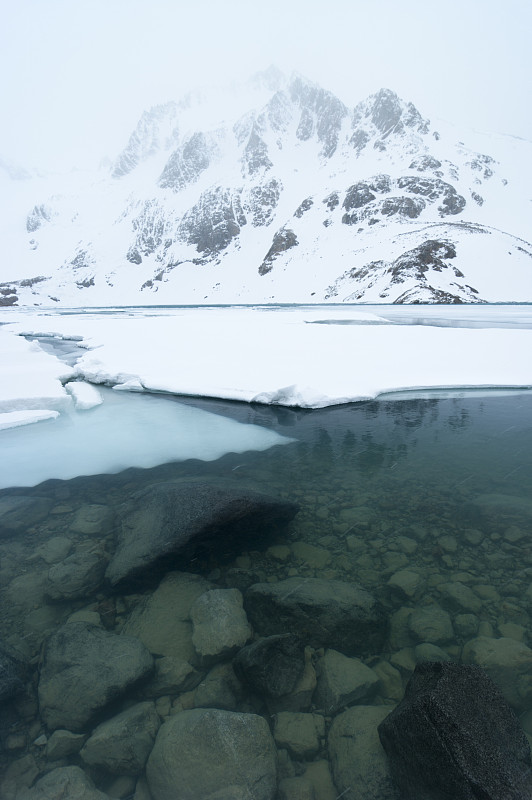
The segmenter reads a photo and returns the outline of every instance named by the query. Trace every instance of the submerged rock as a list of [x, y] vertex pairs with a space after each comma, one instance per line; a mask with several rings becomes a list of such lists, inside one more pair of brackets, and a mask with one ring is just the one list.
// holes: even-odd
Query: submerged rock
[[[334, 718], [329, 734], [328, 741], [329, 754], [334, 780], [339, 796], [343, 793], [352, 800], [400, 800], [399, 793], [393, 784], [385, 753], [379, 741], [377, 730], [378, 726], [389, 713], [389, 706], [355, 706]], [[404, 796], [410, 800], [410, 795]]]
[[81, 749], [88, 737], [88, 734], [75, 734], [69, 731], [58, 729], [50, 737], [47, 742], [45, 752], [46, 758], [50, 761], [56, 761], [72, 754], [78, 753]]
[[331, 581], [315, 578], [290, 578], [273, 584], [261, 583], [251, 586], [245, 594], [244, 604], [249, 618], [256, 631], [265, 636], [287, 632], [295, 632], [313, 647], [329, 647], [350, 655], [374, 654], [382, 650], [388, 629], [387, 616], [383, 607], [370, 593], [355, 584], [338, 581]]
[[362, 703], [370, 701], [379, 686], [379, 676], [358, 658], [350, 658], [330, 648], [317, 663], [317, 673], [318, 677], [315, 698], [316, 705], [328, 715], [334, 714], [340, 709], [356, 703]]
[[137, 493], [123, 509], [122, 526], [117, 549], [107, 569], [106, 576], [113, 586], [152, 579], [181, 561], [185, 562], [199, 553], [217, 550], [228, 554], [249, 538], [257, 544], [262, 533], [281, 523], [289, 522], [299, 510], [296, 504], [244, 489], [237, 489], [220, 484], [190, 481], [161, 483]]
[[454, 633], [451, 619], [448, 613], [436, 605], [416, 608], [409, 617], [409, 631], [416, 641], [427, 642], [433, 644], [441, 644], [451, 641], [454, 637]]
[[7, 495], [0, 498], [0, 538], [25, 530], [43, 520], [48, 514], [53, 504], [53, 500], [43, 497], [21, 496], [11, 496]]
[[194, 602], [190, 612], [193, 625], [192, 641], [195, 649], [199, 656], [202, 664], [210, 664], [236, 654], [252, 636], [252, 631], [243, 608], [243, 600], [241, 592], [237, 589], [214, 589], [204, 593]]
[[193, 629], [190, 614], [191, 608], [197, 598], [214, 586], [199, 575], [177, 572], [172, 572], [165, 576], [155, 591], [139, 603], [125, 623], [122, 633], [138, 638], [154, 656], [169, 656], [193, 663], [199, 660], [192, 642]]
[[501, 691], [508, 703], [517, 711], [526, 711], [532, 708], [532, 650], [522, 643], [511, 638], [503, 637], [499, 639], [484, 636], [480, 636], [466, 643], [463, 650], [462, 659], [465, 664], [472, 664], [482, 667]]
[[0, 708], [7, 702], [15, 696], [23, 691], [27, 673], [27, 667], [21, 660], [16, 658], [7, 651], [0, 642]]
[[214, 666], [197, 687], [194, 696], [194, 707], [199, 708], [224, 709], [230, 711], [236, 711], [243, 697], [243, 688], [230, 663], [222, 663]]
[[176, 695], [182, 692], [186, 692], [196, 687], [201, 680], [202, 674], [194, 669], [186, 660], [172, 656], [164, 656], [155, 660], [155, 673], [153, 678], [144, 690], [145, 696], [156, 698], [168, 695]]
[[479, 512], [486, 517], [499, 517], [505, 519], [512, 520], [516, 518], [532, 519], [532, 499], [529, 497], [500, 494], [495, 493], [493, 494], [483, 494], [476, 497], [471, 504], [471, 509]]
[[54, 769], [43, 777], [30, 789], [24, 790], [16, 795], [17, 800], [52, 800], [56, 798], [69, 798], [77, 800], [109, 800], [109, 796], [98, 790], [90, 778], [78, 766], [69, 766]]
[[256, 800], [273, 800], [277, 790], [276, 770], [276, 748], [265, 719], [254, 714], [240, 713], [210, 709], [198, 709], [182, 712], [172, 717], [161, 726], [154, 747], [148, 760], [146, 771], [149, 788], [154, 800], [220, 800], [224, 798], [252, 798]]
[[419, 664], [408, 684], [404, 699], [379, 726], [379, 736], [389, 759], [394, 780], [404, 796], [412, 800], [528, 800], [532, 795], [532, 765], [529, 746], [518, 720], [495, 685], [484, 671], [478, 667], [442, 662]]
[[137, 776], [142, 772], [153, 746], [160, 724], [160, 720], [153, 702], [141, 702], [99, 725], [93, 732], [83, 747], [80, 754], [84, 762], [89, 765], [102, 767], [114, 774]]
[[104, 535], [109, 532], [113, 524], [114, 516], [112, 509], [104, 505], [94, 504], [87, 504], [78, 509], [71, 525], [71, 530], [75, 532], [90, 535]]
[[320, 751], [321, 741], [325, 736], [325, 722], [324, 717], [318, 714], [295, 712], [280, 712], [275, 716], [274, 729], [274, 738], [278, 748], [286, 748], [295, 759], [311, 759]]
[[153, 668], [153, 659], [143, 644], [135, 638], [110, 633], [98, 627], [82, 622], [72, 622], [61, 627], [46, 641], [38, 689], [41, 717], [49, 729], [65, 728], [79, 733], [108, 703], [124, 694], [127, 689], [138, 681], [149, 676]]
[[98, 552], [77, 552], [51, 567], [48, 574], [44, 589], [46, 596], [52, 600], [70, 600], [88, 597], [95, 593], [103, 582], [107, 561], [104, 555]]
[[258, 694], [273, 698], [279, 698], [292, 692], [303, 673], [305, 664], [303, 642], [296, 634], [286, 633], [263, 638], [241, 649], [235, 658], [233, 664], [236, 674]]

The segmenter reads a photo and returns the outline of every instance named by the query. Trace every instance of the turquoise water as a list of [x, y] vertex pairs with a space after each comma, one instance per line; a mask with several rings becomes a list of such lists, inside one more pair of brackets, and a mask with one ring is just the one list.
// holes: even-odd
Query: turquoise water
[[[196, 460], [65, 481], [52, 480], [31, 489], [7, 489], [0, 492], [0, 499], [22, 494], [47, 498], [52, 502], [45, 518], [0, 541], [1, 616], [0, 637], [30, 661], [35, 671], [42, 641], [72, 613], [81, 610], [109, 616], [109, 629], [118, 633], [140, 596], [107, 597], [102, 591], [82, 601], [53, 604], [43, 599], [42, 580], [50, 566], [42, 554], [70, 546], [78, 549], [99, 544], [112, 553], [113, 531], [100, 536], [76, 532], [74, 521], [80, 508], [92, 503], [116, 510], [134, 491], [157, 481], [203, 476], [221, 478], [236, 486], [246, 486], [298, 502], [301, 508], [294, 521], [279, 535], [248, 550], [189, 565], [222, 589], [235, 584], [235, 578], [272, 582], [295, 576], [354, 582], [369, 590], [383, 602], [392, 620], [399, 610], [439, 606], [449, 612], [454, 628], [453, 639], [432, 642], [453, 660], [460, 660], [463, 645], [480, 632], [496, 638], [504, 636], [532, 646], [532, 393], [492, 393], [445, 398], [382, 400], [309, 411], [249, 405], [219, 401], [167, 398], [167, 402], [194, 406], [243, 422], [260, 425], [295, 440], [260, 452], [230, 453], [210, 463]], [[30, 754], [41, 771], [48, 768], [43, 748], [33, 742], [46, 733], [35, 707], [13, 724], [21, 745], [2, 754], [4, 768]], [[403, 688], [416, 662], [415, 642], [396, 623], [385, 653], [375, 653], [365, 661], [370, 667], [387, 660]], [[441, 587], [450, 583], [466, 585], [476, 600], [450, 606]], [[420, 587], [409, 597], [393, 586], [393, 576], [407, 569], [420, 577]], [[397, 703], [397, 690], [383, 684], [373, 704]], [[532, 734], [527, 695], [518, 713], [523, 714], [523, 724]], [[327, 760], [326, 740], [315, 760]], [[108, 788], [110, 777], [99, 775], [100, 788]]]

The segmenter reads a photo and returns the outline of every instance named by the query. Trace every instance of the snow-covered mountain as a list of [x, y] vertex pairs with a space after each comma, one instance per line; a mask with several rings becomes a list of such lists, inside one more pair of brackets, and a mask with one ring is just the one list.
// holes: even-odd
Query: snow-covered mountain
[[0, 304], [91, 305], [299, 302], [430, 303], [532, 301], [532, 251], [530, 222], [532, 143], [510, 137], [459, 132], [446, 124], [433, 125], [416, 107], [385, 88], [350, 109], [330, 92], [295, 74], [288, 80], [272, 69], [246, 85], [156, 106], [144, 113], [121, 154], [97, 174], [82, 173], [44, 178], [7, 170], [0, 174], [5, 201], [1, 220], [4, 248]]

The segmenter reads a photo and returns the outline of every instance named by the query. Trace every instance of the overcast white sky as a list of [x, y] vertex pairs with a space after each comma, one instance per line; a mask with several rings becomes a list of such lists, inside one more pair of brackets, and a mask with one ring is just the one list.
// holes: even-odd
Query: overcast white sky
[[104, 154], [113, 157], [123, 146], [142, 111], [155, 103], [175, 99], [196, 86], [247, 77], [273, 63], [286, 72], [297, 70], [335, 93], [350, 106], [385, 85], [416, 104], [423, 115], [483, 130], [502, 132], [532, 139], [532, 59], [529, 41], [532, 28], [532, 3], [528, 0], [333, 0], [119, 0], [2, 0], [0, 47], [2, 125], [0, 129], [0, 157], [10, 158], [25, 166], [56, 167], [74, 165], [84, 167], [97, 163]]

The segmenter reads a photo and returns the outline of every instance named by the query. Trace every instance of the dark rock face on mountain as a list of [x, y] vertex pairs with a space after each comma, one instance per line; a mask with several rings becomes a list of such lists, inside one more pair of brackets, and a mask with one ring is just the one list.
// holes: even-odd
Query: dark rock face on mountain
[[349, 188], [343, 203], [343, 207], [348, 211], [354, 208], [358, 209], [359, 208], [376, 199], [375, 196], [370, 189], [368, 183], [364, 182], [359, 182]]
[[199, 201], [184, 217], [179, 229], [180, 236], [187, 242], [195, 245], [198, 252], [208, 256], [218, 254], [228, 246], [232, 239], [239, 235], [241, 226], [246, 225], [246, 219], [243, 212], [239, 194], [219, 186], [202, 194]]
[[[320, 302], [335, 296], [339, 301], [378, 302], [531, 301], [529, 275], [532, 246], [528, 247], [522, 196], [505, 175], [515, 161], [513, 147], [522, 148], [523, 163], [532, 163], [532, 147], [526, 142], [508, 142], [507, 154], [499, 163], [488, 152], [479, 152], [446, 132], [435, 130], [417, 108], [388, 88], [382, 89], [349, 110], [334, 94], [296, 74], [288, 79], [275, 72], [275, 77], [252, 80], [241, 93], [241, 110], [230, 92], [220, 120], [220, 96], [215, 97], [212, 114], [201, 94], [146, 110], [109, 173], [68, 196], [56, 192], [49, 200], [31, 194], [25, 220], [28, 238], [23, 255], [15, 252], [8, 262], [32, 261], [27, 273], [46, 277], [37, 287], [13, 281], [0, 286], [0, 305], [71, 300], [76, 304], [99, 305], [122, 303], [124, 286], [144, 304], [153, 296], [161, 303], [209, 301], [222, 302]], [[403, 252], [414, 250], [429, 238], [452, 242], [458, 271], [450, 287], [443, 273], [405, 287], [387, 282], [388, 266]], [[512, 231], [501, 230], [500, 205], [511, 212]], [[490, 231], [491, 239], [475, 236], [473, 259], [470, 234], [481, 230]], [[74, 223], [78, 238], [64, 237], [64, 231]], [[491, 273], [500, 269], [509, 277], [499, 282]], [[475, 266], [479, 262], [488, 266], [480, 272]], [[444, 221], [436, 233], [426, 232]], [[264, 230], [271, 226], [275, 239]]]
[[171, 155], [159, 179], [159, 185], [163, 188], [170, 188], [177, 192], [197, 179], [202, 172], [207, 169], [210, 163], [210, 152], [205, 133], [196, 133]]
[[52, 210], [44, 204], [39, 205], [34, 207], [27, 217], [26, 224], [26, 228], [29, 233], [35, 232], [45, 223], [51, 221], [53, 214]]
[[243, 170], [250, 176], [255, 176], [258, 172], [269, 170], [273, 165], [268, 155], [268, 148], [260, 134], [260, 128], [256, 123], [252, 130], [244, 150], [243, 157]]
[[355, 110], [355, 119], [369, 119], [381, 134], [387, 136], [393, 133], [402, 133], [407, 126], [421, 133], [427, 133], [429, 128], [429, 122], [423, 118], [413, 104], [409, 103], [404, 107], [396, 94], [388, 89], [381, 89], [371, 100], [358, 106]]
[[303, 141], [310, 139], [315, 133], [318, 140], [322, 145], [322, 154], [329, 159], [336, 150], [343, 119], [347, 116], [347, 108], [331, 93], [312, 85], [300, 78], [296, 78], [290, 85], [290, 96], [292, 100], [297, 102], [302, 110], [296, 133], [297, 138]]
[[252, 187], [248, 195], [246, 203], [246, 209], [251, 218], [251, 224], [256, 227], [266, 226], [270, 224], [273, 218], [283, 187], [281, 182], [274, 177], [258, 185]]
[[424, 201], [419, 198], [397, 197], [386, 198], [381, 204], [380, 209], [381, 214], [389, 217], [396, 214], [404, 218], [414, 219], [420, 216], [421, 212], [425, 209], [426, 205]]
[[[424, 302], [446, 303], [479, 302], [478, 293], [474, 288], [457, 282], [464, 276], [458, 268], [450, 263], [456, 256], [456, 248], [451, 242], [443, 240], [429, 240], [402, 254], [392, 262], [382, 261], [371, 262], [361, 269], [348, 271], [329, 289], [328, 298], [335, 297], [341, 288], [345, 288], [349, 284], [362, 287], [357, 291], [363, 292], [365, 287], [381, 283], [385, 289], [380, 295], [384, 300], [395, 286], [415, 282], [416, 286], [414, 291], [408, 290], [396, 296], [394, 303], [416, 302], [422, 289]], [[456, 287], [457, 293], [443, 292], [433, 286], [435, 273], [452, 273], [446, 283]], [[358, 299], [356, 290], [350, 297], [354, 300]]]
[[[358, 224], [369, 218], [373, 224], [383, 216], [388, 217], [395, 215], [409, 219], [417, 219], [429, 204], [439, 200], [438, 212], [440, 216], [460, 214], [466, 204], [465, 199], [457, 193], [453, 186], [439, 179], [415, 176], [404, 176], [394, 181], [387, 175], [381, 175], [367, 181], [361, 181], [351, 186], [347, 191], [343, 204], [346, 213], [342, 217], [342, 223], [349, 225]], [[376, 194], [387, 194], [394, 189], [394, 196], [377, 200]], [[420, 196], [410, 198], [411, 194]], [[402, 194], [395, 194], [398, 190]]]
[[244, 489], [239, 490], [221, 484], [196, 482], [162, 483], [149, 488], [134, 496], [123, 510], [122, 529], [117, 549], [105, 574], [112, 585], [152, 581], [170, 568], [173, 562], [186, 561], [204, 550], [230, 551], [247, 539], [259, 539], [280, 524], [290, 521], [299, 510], [296, 504]]
[[314, 202], [312, 198], [310, 197], [304, 200], [298, 207], [294, 213], [295, 218], [301, 218], [305, 212], [309, 210], [312, 206]]
[[434, 171], [439, 169], [442, 165], [441, 161], [429, 155], [421, 155], [413, 160], [409, 166], [409, 169], [414, 169], [420, 172], [430, 171]]
[[133, 218], [131, 225], [136, 234], [135, 243], [134, 247], [128, 251], [128, 260], [134, 263], [139, 263], [137, 254], [141, 253], [145, 256], [149, 255], [162, 245], [166, 237], [167, 231], [167, 227], [165, 217], [163, 212], [156, 200], [146, 200], [137, 216]]
[[418, 665], [406, 688], [404, 699], [379, 726], [379, 736], [389, 760], [393, 777], [403, 796], [413, 800], [503, 800], [526, 800], [532, 796], [532, 764], [529, 745], [517, 718], [504, 699], [500, 691], [481, 668], [446, 662], [426, 662]]
[[483, 178], [487, 179], [492, 177], [494, 173], [494, 169], [496, 164], [495, 159], [488, 155], [482, 154], [476, 154], [474, 158], [467, 162], [472, 170], [481, 173]]
[[298, 242], [297, 238], [293, 230], [286, 228], [277, 232], [274, 237], [272, 245], [265, 257], [263, 262], [259, 268], [259, 274], [264, 275], [271, 271], [273, 263], [277, 256], [281, 253], [293, 247], [297, 246]]
[[438, 179], [411, 177], [398, 178], [397, 183], [398, 187], [408, 192], [421, 195], [431, 200], [441, 199], [441, 205], [438, 210], [442, 216], [449, 214], [458, 214], [463, 210], [466, 204], [465, 199], [457, 193], [454, 187]]
[[[172, 128], [176, 124], [177, 106], [174, 102], [153, 107], [149, 112], [144, 112], [135, 130], [131, 135], [127, 146], [117, 159], [112, 171], [113, 178], [120, 178], [134, 170], [137, 166], [165, 146], [166, 142], [164, 130], [169, 124]], [[176, 138], [178, 129], [174, 128], [171, 133], [171, 138]]]
[[18, 296], [15, 291], [13, 285], [0, 284], [0, 307], [4, 307], [11, 306], [15, 305], [18, 301]]

